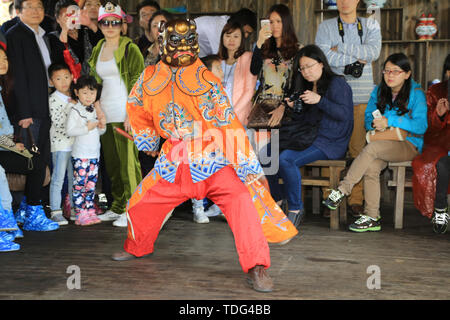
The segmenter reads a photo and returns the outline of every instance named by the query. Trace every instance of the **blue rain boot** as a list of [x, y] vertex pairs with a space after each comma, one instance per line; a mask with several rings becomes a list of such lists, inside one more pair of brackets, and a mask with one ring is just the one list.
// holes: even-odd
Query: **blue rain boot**
[[47, 218], [42, 205], [30, 206], [29, 204], [26, 211], [26, 219], [23, 225], [23, 230], [28, 231], [51, 231], [59, 229], [59, 224]]
[[0, 232], [0, 252], [5, 252], [16, 251], [20, 249], [20, 245], [11, 241], [11, 236], [6, 233], [8, 232]]
[[17, 230], [8, 232], [8, 234], [10, 234], [14, 236], [14, 239], [19, 238], [23, 238], [24, 236], [22, 231], [19, 227]]
[[21, 225], [25, 222], [26, 218], [26, 207], [27, 209], [26, 197], [24, 196], [21, 203], [20, 204], [19, 208], [15, 214], [15, 219], [17, 223], [17, 224]]
[[12, 210], [5, 210], [0, 204], [0, 231], [14, 231], [18, 229], [18, 227], [15, 219]]

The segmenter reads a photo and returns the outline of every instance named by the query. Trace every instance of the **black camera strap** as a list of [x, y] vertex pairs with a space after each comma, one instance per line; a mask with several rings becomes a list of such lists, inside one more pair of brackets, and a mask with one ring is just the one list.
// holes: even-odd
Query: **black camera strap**
[[[361, 44], [363, 44], [363, 38], [362, 40], [363, 34], [363, 32], [361, 20], [358, 17], [357, 19], [357, 24], [358, 34], [360, 38]], [[343, 44], [344, 42], [344, 29], [343, 24], [339, 16], [338, 18], [338, 27], [339, 33], [342, 39]]]

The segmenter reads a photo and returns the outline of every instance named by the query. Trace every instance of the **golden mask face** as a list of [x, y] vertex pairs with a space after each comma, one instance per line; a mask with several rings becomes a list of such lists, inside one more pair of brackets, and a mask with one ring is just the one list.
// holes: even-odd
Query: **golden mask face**
[[178, 20], [171, 21], [162, 26], [161, 35], [158, 40], [162, 49], [162, 55], [161, 59], [167, 64], [173, 67], [185, 67], [194, 63], [197, 59], [200, 51], [198, 43], [198, 35], [196, 32], [196, 26], [194, 20], [188, 20], [176, 19]]

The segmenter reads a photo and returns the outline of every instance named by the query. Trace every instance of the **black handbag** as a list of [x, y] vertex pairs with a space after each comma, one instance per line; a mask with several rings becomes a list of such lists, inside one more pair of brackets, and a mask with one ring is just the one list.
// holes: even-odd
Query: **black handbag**
[[287, 149], [300, 151], [304, 150], [312, 145], [318, 134], [322, 113], [318, 110], [316, 106], [307, 106], [300, 113], [296, 113], [289, 109], [283, 118], [290, 120], [283, 122], [279, 130], [279, 142], [280, 150], [284, 150]]

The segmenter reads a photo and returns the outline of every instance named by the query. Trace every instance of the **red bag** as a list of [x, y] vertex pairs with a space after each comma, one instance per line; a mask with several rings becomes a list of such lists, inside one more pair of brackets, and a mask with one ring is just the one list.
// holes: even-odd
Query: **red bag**
[[67, 65], [68, 65], [71, 72], [73, 76], [74, 82], [78, 81], [77, 80], [81, 75], [81, 71], [82, 67], [81, 63], [75, 63], [75, 61], [70, 52], [66, 43], [65, 46], [66, 48], [63, 52], [64, 60]]

